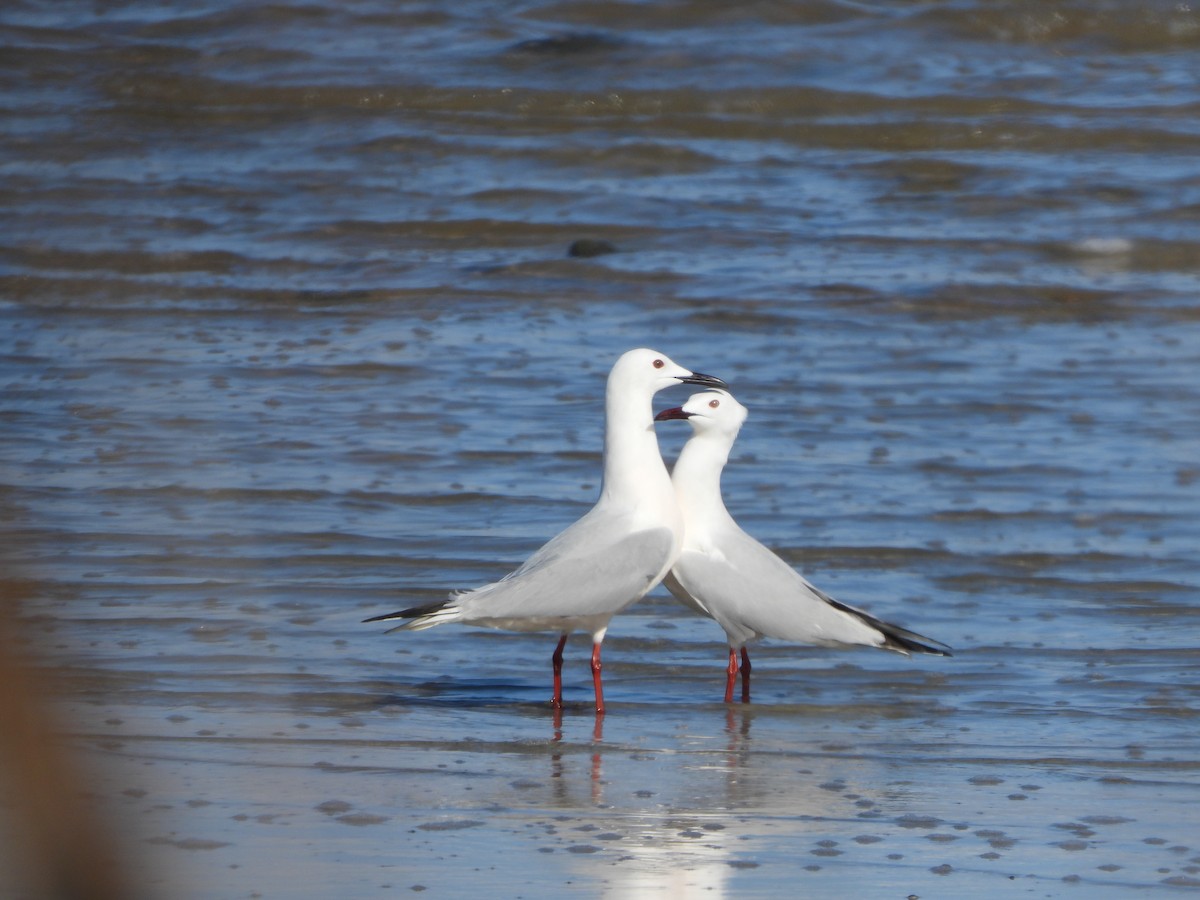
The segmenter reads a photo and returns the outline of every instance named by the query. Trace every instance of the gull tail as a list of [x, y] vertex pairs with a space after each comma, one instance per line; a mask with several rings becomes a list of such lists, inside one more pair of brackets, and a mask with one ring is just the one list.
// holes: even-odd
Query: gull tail
[[879, 631], [883, 636], [882, 648], [908, 655], [918, 653], [949, 657], [953, 655], [949, 646], [941, 642], [879, 619], [863, 611], [835, 600], [822, 592], [817, 591], [823, 599], [836, 608], [864, 622]]
[[450, 599], [364, 619], [364, 623], [402, 619], [410, 620], [388, 630], [385, 634], [401, 630], [423, 630], [447, 622], [455, 621], [461, 618], [461, 611], [452, 596]]

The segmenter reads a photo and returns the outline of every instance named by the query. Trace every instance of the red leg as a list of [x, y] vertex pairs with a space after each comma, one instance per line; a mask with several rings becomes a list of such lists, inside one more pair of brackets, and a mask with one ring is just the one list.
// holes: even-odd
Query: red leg
[[597, 715], [603, 715], [605, 711], [603, 697], [601, 673], [602, 668], [601, 659], [601, 642], [594, 643], [591, 664], [594, 685]]
[[725, 703], [731, 703], [733, 699], [733, 687], [738, 671], [738, 660], [736, 650], [730, 646], [729, 655], [729, 659], [727, 669], [727, 681], [725, 699]]
[[752, 668], [748, 651], [745, 647], [741, 647], [741, 658], [742, 664], [741, 668], [742, 676], [742, 702], [750, 702], [750, 677]]
[[562, 710], [562, 685], [561, 676], [563, 661], [563, 651], [568, 635], [562, 634], [552, 657], [553, 671], [553, 688], [552, 707], [557, 710]]

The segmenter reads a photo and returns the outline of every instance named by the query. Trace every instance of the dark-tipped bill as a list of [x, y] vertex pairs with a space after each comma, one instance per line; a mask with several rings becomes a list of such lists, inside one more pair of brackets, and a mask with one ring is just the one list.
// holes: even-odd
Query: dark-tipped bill
[[728, 389], [728, 385], [722, 380], [714, 376], [695, 372], [688, 376], [681, 376], [680, 379], [683, 383], [715, 388]]
[[685, 412], [681, 407], [677, 407], [663, 410], [654, 417], [654, 421], [662, 421], [680, 419], [686, 420], [692, 414]]

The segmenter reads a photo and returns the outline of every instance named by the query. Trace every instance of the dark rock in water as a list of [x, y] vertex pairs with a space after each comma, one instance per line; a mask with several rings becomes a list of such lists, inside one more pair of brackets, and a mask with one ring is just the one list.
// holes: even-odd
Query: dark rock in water
[[584, 258], [588, 258], [617, 252], [617, 248], [608, 241], [593, 239], [580, 239], [573, 242], [568, 249], [568, 256]]
[[596, 32], [569, 32], [564, 34], [548, 37], [525, 40], [514, 45], [513, 50], [520, 53], [566, 55], [608, 50], [619, 46], [621, 42], [607, 35]]

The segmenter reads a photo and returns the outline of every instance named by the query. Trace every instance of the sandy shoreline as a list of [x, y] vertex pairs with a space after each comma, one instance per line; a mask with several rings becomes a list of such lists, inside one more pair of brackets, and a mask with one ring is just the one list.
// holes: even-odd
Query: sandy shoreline
[[[96, 794], [126, 835], [134, 872], [158, 897], [361, 896], [374, 891], [416, 891], [444, 897], [490, 888], [509, 896], [770, 896], [800, 886], [808, 896], [1005, 895], [1012, 887], [1056, 897], [1072, 885], [1100, 897], [1198, 884], [1193, 810], [1195, 765], [1169, 766], [1136, 752], [1080, 742], [1083, 733], [1034, 716], [1007, 734], [986, 726], [993, 713], [966, 698], [964, 685], [999, 664], [993, 653], [967, 659], [949, 680], [932, 664], [815, 654], [798, 667], [763, 653], [761, 702], [729, 706], [671, 696], [719, 687], [719, 672], [684, 665], [648, 682], [614, 640], [611, 711], [599, 723], [584, 700], [571, 700], [560, 722], [541, 700], [538, 679], [369, 680], [316, 691], [311, 677], [279, 678], [269, 692], [227, 692], [237, 677], [221, 676], [204, 695], [179, 694], [169, 706], [138, 693], [114, 702], [66, 701], [75, 732], [68, 741], [98, 773]], [[538, 636], [511, 636], [515, 646], [463, 631], [425, 647], [435, 667], [454, 662], [439, 651], [459, 647], [533, 650]], [[821, 687], [810, 703], [785, 702], [815, 684]], [[859, 696], [859, 706], [828, 702], [841, 690]]]

